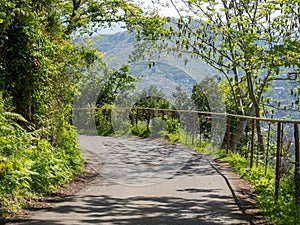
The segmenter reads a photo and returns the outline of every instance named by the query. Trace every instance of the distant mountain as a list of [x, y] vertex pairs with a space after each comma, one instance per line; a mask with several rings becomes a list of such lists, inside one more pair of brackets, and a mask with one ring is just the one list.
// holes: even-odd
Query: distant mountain
[[[149, 61], [145, 61], [141, 60], [130, 64], [132, 74], [138, 77], [145, 77], [138, 85], [138, 89], [144, 89], [151, 85], [155, 85], [166, 92], [166, 95], [170, 95], [174, 91], [176, 86], [182, 86], [190, 94], [193, 86], [196, 82], [200, 82], [204, 77], [216, 75], [217, 73], [213, 68], [203, 62], [199, 59], [189, 59], [187, 64], [185, 64], [182, 58], [178, 58], [176, 54], [172, 54], [155, 59], [155, 64], [149, 67]], [[129, 61], [129, 56], [134, 49], [134, 43], [135, 39], [133, 35], [127, 32], [121, 32], [110, 35], [103, 35], [99, 42], [97, 37], [94, 39], [95, 45], [99, 51], [106, 54], [105, 58], [107, 61], [110, 67], [119, 67], [120, 65]]]

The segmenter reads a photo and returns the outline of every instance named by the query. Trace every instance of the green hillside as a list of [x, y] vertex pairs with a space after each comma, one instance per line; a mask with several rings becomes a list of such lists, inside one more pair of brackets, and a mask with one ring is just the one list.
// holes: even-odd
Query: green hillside
[[[164, 90], [167, 95], [171, 94], [175, 87], [180, 85], [190, 94], [194, 83], [201, 81], [205, 76], [214, 76], [217, 72], [208, 65], [204, 63], [199, 59], [189, 59], [187, 64], [183, 62], [184, 57], [178, 58], [176, 54], [170, 54], [168, 55], [163, 55], [162, 57], [154, 59], [156, 65], [149, 67], [149, 61], [141, 60], [130, 64], [131, 72], [135, 76], [144, 78], [138, 83], [138, 89], [142, 90], [151, 85], [155, 85]], [[98, 37], [94, 38], [95, 45], [99, 50], [101, 52], [105, 53], [105, 59], [107, 60], [110, 67], [119, 67], [120, 65], [129, 61], [129, 56], [134, 49], [134, 37], [127, 32], [122, 32], [110, 35], [103, 35], [100, 41], [98, 41]]]

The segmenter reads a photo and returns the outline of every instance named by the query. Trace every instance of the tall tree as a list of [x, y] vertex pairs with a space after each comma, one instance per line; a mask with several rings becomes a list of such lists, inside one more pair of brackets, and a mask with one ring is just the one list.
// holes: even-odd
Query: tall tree
[[[155, 108], [160, 109], [166, 109], [170, 108], [170, 104], [162, 90], [161, 90], [155, 86], [151, 85], [148, 89], [143, 90], [142, 92], [138, 94], [137, 99], [134, 105], [134, 107], [150, 108], [155, 109]], [[149, 133], [150, 129], [150, 120], [158, 116], [158, 112], [153, 111], [143, 110], [141, 114], [139, 114], [139, 119], [142, 120], [146, 121], [147, 125], [147, 130]]]
[[149, 108], [168, 109], [170, 106], [170, 102], [167, 100], [165, 95], [162, 90], [161, 90], [155, 86], [151, 85], [148, 89], [143, 90], [139, 95], [138, 93], [136, 104], [135, 102], [134, 106], [139, 107]]
[[95, 61], [97, 53], [96, 49], [87, 49], [72, 41], [73, 34], [94, 32], [104, 27], [110, 26], [114, 23], [123, 21], [126, 27], [132, 31], [136, 30], [139, 38], [147, 35], [148, 38], [156, 38], [161, 35], [157, 30], [166, 21], [159, 17], [154, 17], [155, 13], [146, 13], [138, 6], [131, 1], [119, 0], [106, 0], [102, 1], [96, 0], [69, 0], [65, 1], [57, 0], [33, 0], [29, 1], [9, 0], [0, 2], [0, 90], [6, 94], [12, 96], [15, 111], [21, 114], [29, 121], [38, 127], [53, 127], [49, 130], [60, 130], [61, 124], [67, 121], [67, 113], [71, 107], [75, 90], [82, 71]]
[[172, 108], [178, 109], [181, 110], [190, 110], [194, 109], [194, 106], [189, 94], [181, 87], [183, 86], [177, 86], [175, 90], [176, 91], [172, 93], [173, 100], [172, 103]]
[[112, 73], [104, 83], [100, 88], [100, 92], [96, 103], [98, 108], [106, 104], [113, 104], [114, 102], [117, 98], [121, 91], [122, 92], [127, 91], [134, 88], [132, 84], [134, 82], [138, 80], [137, 78], [132, 75], [128, 75], [129, 69], [129, 65], [125, 65], [121, 67], [119, 71], [115, 70], [116, 71], [112, 71]]
[[[271, 1], [263, 0], [220, 0], [200, 1], [196, 0], [180, 1], [182, 3], [179, 8], [176, 4], [174, 0], [168, 1], [178, 12], [179, 18], [175, 20], [175, 25], [169, 26], [172, 36], [168, 39], [175, 44], [171, 47], [175, 51], [192, 53], [196, 58], [197, 56], [225, 75], [230, 89], [232, 98], [237, 108], [239, 114], [260, 117], [261, 113], [260, 107], [263, 100], [263, 95], [270, 85], [273, 80], [279, 76], [281, 71], [287, 67], [297, 67], [300, 63], [299, 42], [299, 36], [300, 18], [299, 20], [300, 5], [299, 0], [284, 1], [280, 0]], [[264, 151], [263, 140], [260, 123], [257, 119], [256, 127], [261, 151]], [[239, 139], [245, 127], [246, 121], [241, 121], [238, 134], [234, 139]]]

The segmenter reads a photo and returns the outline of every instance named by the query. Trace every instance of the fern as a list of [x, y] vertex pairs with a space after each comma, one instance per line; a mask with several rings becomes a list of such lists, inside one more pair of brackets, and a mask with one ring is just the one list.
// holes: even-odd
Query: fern
[[[12, 199], [13, 202], [15, 197], [36, 194], [48, 193], [72, 178], [74, 174], [81, 172], [83, 165], [83, 159], [81, 156], [81, 152], [77, 144], [74, 131], [70, 125], [66, 123], [60, 127], [61, 138], [55, 146], [51, 138], [44, 138], [51, 135], [49, 127], [39, 129], [35, 130], [32, 124], [28, 123], [26, 119], [21, 115], [11, 111], [12, 107], [7, 106], [7, 101], [3, 100], [1, 92], [0, 93], [0, 221], [1, 219], [1, 212], [11, 211], [11, 205], [3, 206], [1, 200], [6, 199]], [[18, 123], [27, 123], [26, 129], [22, 128]]]
[[3, 134], [11, 133], [15, 131], [15, 129], [20, 130], [20, 131], [24, 129], [17, 123], [19, 122], [28, 123], [28, 121], [21, 115], [17, 113], [8, 110], [12, 110], [14, 108], [7, 106], [9, 107], [5, 108], [7, 102], [4, 98], [3, 100], [3, 94], [4, 93], [0, 92], [0, 133]]
[[7, 111], [3, 111], [5, 112], [2, 112], [2, 116], [7, 119], [15, 121], [23, 122], [28, 123], [28, 121], [21, 115], [17, 113]]

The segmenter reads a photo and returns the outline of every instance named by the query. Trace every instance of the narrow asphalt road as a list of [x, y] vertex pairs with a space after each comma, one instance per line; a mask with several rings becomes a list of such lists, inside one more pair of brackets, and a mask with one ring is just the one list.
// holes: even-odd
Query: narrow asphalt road
[[71, 224], [136, 225], [193, 225], [256, 224], [251, 215], [244, 210], [239, 203], [237, 195], [240, 191], [239, 180], [230, 173], [225, 175], [220, 168], [212, 163], [209, 159], [183, 147], [157, 140], [140, 140], [91, 136], [80, 136], [80, 142], [86, 158], [99, 171], [99, 176], [77, 194], [60, 202], [55, 203], [54, 207], [35, 211], [31, 220], [12, 224], [19, 224], [66, 225]]

